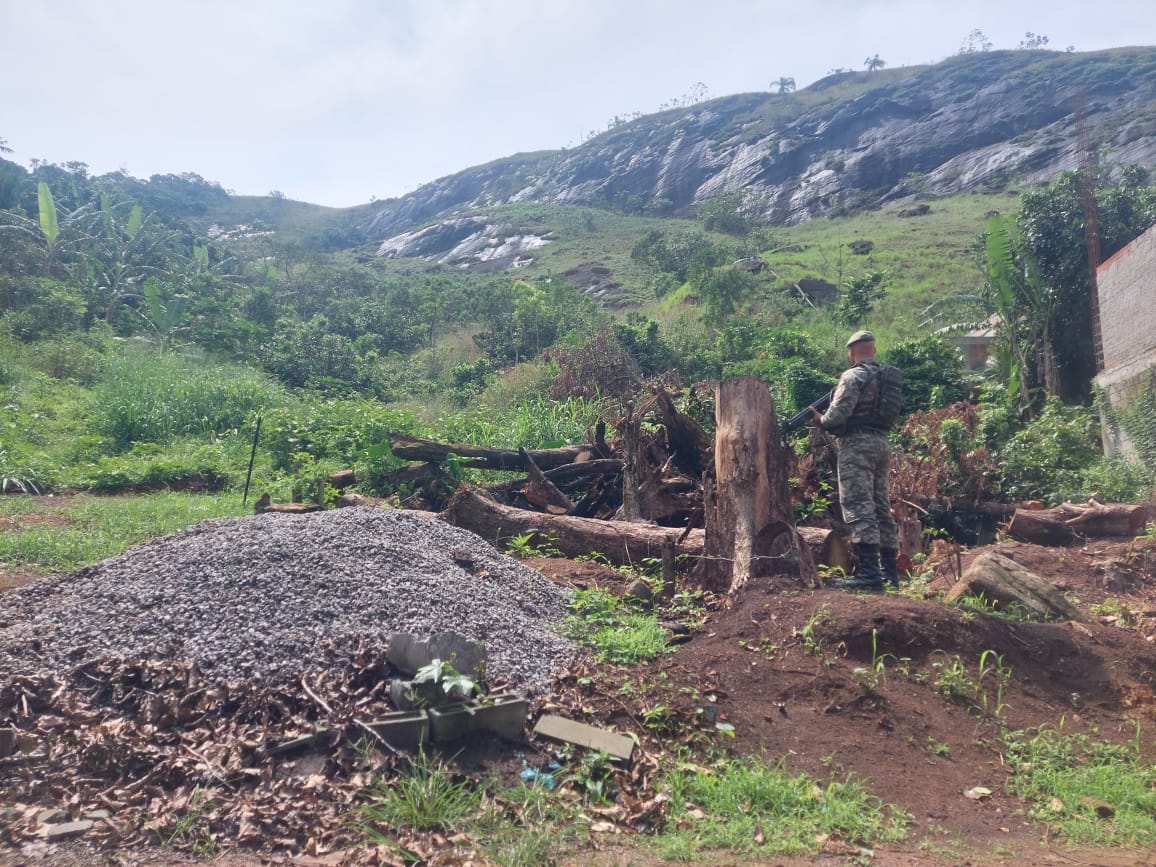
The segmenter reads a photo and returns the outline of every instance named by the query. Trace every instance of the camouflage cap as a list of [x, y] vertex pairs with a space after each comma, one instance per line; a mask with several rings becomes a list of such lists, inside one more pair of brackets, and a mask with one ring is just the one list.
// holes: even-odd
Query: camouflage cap
[[863, 342], [875, 342], [875, 336], [871, 331], [861, 330], [854, 333], [849, 339], [846, 344], [848, 348], [855, 344]]

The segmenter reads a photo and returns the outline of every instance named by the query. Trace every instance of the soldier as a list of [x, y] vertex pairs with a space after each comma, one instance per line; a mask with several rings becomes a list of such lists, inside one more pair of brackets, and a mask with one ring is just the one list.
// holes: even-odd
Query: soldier
[[838, 436], [838, 472], [839, 494], [844, 520], [850, 526], [858, 564], [852, 577], [834, 582], [835, 586], [848, 589], [883, 590], [884, 579], [898, 587], [898, 534], [891, 512], [888, 479], [892, 451], [886, 435], [897, 419], [902, 397], [902, 374], [895, 368], [875, 361], [876, 348], [874, 335], [868, 331], [857, 331], [846, 344], [852, 366], [842, 374], [826, 414], [811, 408], [814, 423]]

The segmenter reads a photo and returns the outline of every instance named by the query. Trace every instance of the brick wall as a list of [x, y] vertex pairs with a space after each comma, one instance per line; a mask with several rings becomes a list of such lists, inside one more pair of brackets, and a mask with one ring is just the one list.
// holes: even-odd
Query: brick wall
[[1126, 246], [1098, 269], [1099, 300], [1105, 372], [1133, 360], [1138, 354], [1156, 350], [1156, 226]]
[[[1111, 405], [1118, 409], [1128, 407], [1151, 380], [1151, 373], [1156, 367], [1156, 227], [1153, 227], [1100, 266], [1097, 273], [1104, 369], [1096, 378], [1097, 384], [1104, 390]], [[1107, 454], [1128, 453], [1133, 449], [1124, 434], [1103, 425], [1104, 448]]]

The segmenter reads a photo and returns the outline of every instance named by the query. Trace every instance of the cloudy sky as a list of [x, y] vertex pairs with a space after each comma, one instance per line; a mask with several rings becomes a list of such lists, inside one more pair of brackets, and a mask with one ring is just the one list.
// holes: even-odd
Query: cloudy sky
[[800, 88], [838, 67], [861, 69], [866, 58], [878, 54], [890, 67], [935, 62], [957, 52], [972, 29], [980, 28], [997, 48], [1014, 48], [1029, 31], [1049, 37], [1049, 47], [1084, 51], [1124, 45], [1156, 45], [1156, 4], [1151, 0], [738, 0], [0, 0], [0, 135], [12, 150], [9, 160], [85, 161], [95, 174], [122, 169], [135, 176], [192, 171], [241, 194], [262, 194], [276, 189], [295, 199], [340, 207], [403, 194], [430, 180], [513, 153], [577, 145], [616, 115], [651, 111], [705, 83], [710, 97], [766, 89], [781, 76], [793, 77]]

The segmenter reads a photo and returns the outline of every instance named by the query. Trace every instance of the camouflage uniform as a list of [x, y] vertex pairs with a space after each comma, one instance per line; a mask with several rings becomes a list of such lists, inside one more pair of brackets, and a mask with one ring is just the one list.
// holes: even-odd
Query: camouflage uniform
[[874, 374], [880, 365], [874, 361], [865, 361], [845, 371], [841, 377], [827, 412], [822, 415], [821, 426], [839, 436], [838, 466], [839, 496], [844, 519], [850, 527], [853, 541], [890, 549], [898, 548], [898, 536], [890, 505], [889, 476], [891, 449], [885, 431], [861, 423], [873, 404], [878, 378]]

